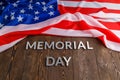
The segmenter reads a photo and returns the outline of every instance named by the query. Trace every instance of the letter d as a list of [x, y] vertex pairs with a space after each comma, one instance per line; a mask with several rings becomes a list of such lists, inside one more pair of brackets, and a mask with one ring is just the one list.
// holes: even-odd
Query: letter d
[[52, 57], [47, 57], [46, 60], [46, 66], [53, 66], [55, 63], [55, 59]]

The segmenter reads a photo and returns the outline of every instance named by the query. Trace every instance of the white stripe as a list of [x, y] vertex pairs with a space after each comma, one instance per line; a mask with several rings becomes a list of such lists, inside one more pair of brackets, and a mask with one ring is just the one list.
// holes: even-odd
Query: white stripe
[[70, 29], [68, 30], [56, 28], [52, 28], [48, 30], [42, 33], [45, 34], [51, 34], [56, 35], [69, 36], [80, 37], [84, 37], [84, 36], [88, 37], [92, 37], [92, 35], [89, 31], [85, 31], [75, 30]]
[[[45, 33], [50, 34], [50, 33], [53, 34], [67, 36], [73, 36], [78, 37], [76, 36], [81, 37], [85, 37], [83, 36], [88, 37], [96, 37], [104, 35], [106, 34], [104, 34], [99, 31], [94, 29], [84, 30], [80, 30], [66, 29], [68, 30], [64, 29], [56, 28], [53, 27], [51, 28], [50, 29], [43, 32], [43, 33], [47, 34]], [[110, 31], [119, 38], [120, 38], [120, 31], [118, 30], [108, 30]]]
[[111, 30], [111, 32], [113, 32], [119, 39], [120, 37], [120, 30]]
[[101, 11], [97, 13], [88, 14], [91, 16], [96, 17], [95, 19], [100, 20], [98, 21], [111, 22], [120, 22], [120, 14], [114, 13], [106, 13], [102, 11]]
[[[90, 29], [92, 30], [74, 30], [70, 29], [68, 30], [57, 28], [52, 28], [48, 30], [42, 33], [45, 34], [50, 34], [57, 35], [68, 36], [81, 37], [99, 37], [97, 36], [102, 35], [104, 34], [96, 30]], [[93, 34], [93, 32], [94, 32], [94, 33]]]
[[105, 2], [107, 3], [103, 2], [99, 2], [95, 1], [91, 2], [82, 1], [76, 2], [78, 1], [58, 1], [59, 4], [67, 7], [77, 7], [90, 8], [103, 8], [104, 7], [109, 9], [120, 10], [120, 4], [114, 3], [109, 3]]
[[0, 46], [0, 52], [1, 52], [13, 46], [17, 43], [23, 39], [25, 38], [21, 38], [21, 39], [16, 40], [8, 44], [7, 44]]
[[105, 19], [109, 18], [116, 19], [120, 19], [120, 14], [114, 13], [106, 13], [102, 11], [101, 11], [97, 13], [88, 14], [91, 16], [102, 18], [106, 18]]
[[[95, 17], [96, 20], [105, 22], [120, 22], [120, 19], [104, 19], [100, 18], [102, 19], [96, 18]], [[116, 24], [117, 24], [118, 23], [116, 23]]]
[[50, 19], [39, 23], [33, 24], [28, 25], [27, 23], [27, 25], [23, 24], [22, 24], [15, 26], [4, 26], [0, 31], [0, 36], [11, 32], [17, 31], [21, 31], [34, 30], [41, 29], [49, 25], [53, 25], [58, 23], [64, 20], [73, 21], [74, 22], [84, 20], [88, 25], [98, 27], [107, 29], [107, 28], [95, 19], [90, 16], [83, 14], [82, 14], [78, 12], [74, 14], [68, 13], [64, 14], [55, 18]]
[[[114, 42], [111, 41], [106, 39], [106, 35], [98, 31], [93, 29], [87, 30], [80, 30], [82, 31], [78, 30], [67, 30], [56, 28], [52, 28], [48, 30], [42, 33], [45, 34], [49, 34], [62, 36], [66, 36], [79, 37], [96, 37], [103, 36], [105, 44], [107, 47], [113, 50], [120, 51], [120, 43]], [[113, 32], [114, 32], [114, 31], [113, 30]]]

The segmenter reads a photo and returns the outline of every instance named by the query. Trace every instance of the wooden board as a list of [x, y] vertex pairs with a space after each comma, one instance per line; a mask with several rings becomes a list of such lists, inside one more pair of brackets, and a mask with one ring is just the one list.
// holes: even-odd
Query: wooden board
[[[0, 80], [120, 80], [120, 53], [107, 49], [98, 39], [92, 38], [80, 38], [62, 37], [44, 36], [30, 36], [28, 37], [17, 44], [13, 47], [5, 51], [0, 54]], [[30, 42], [37, 41], [42, 41], [40, 40], [49, 42], [52, 41], [68, 41], [66, 40], [73, 41], [81, 41], [86, 42], [84, 41], [89, 41], [91, 46], [95, 47], [94, 48], [93, 50], [82, 50], [84, 49], [76, 50], [53, 50], [49, 49], [45, 50], [34, 50], [32, 49], [26, 50], [25, 47], [27, 41], [32, 41]], [[65, 56], [67, 57], [72, 56], [72, 58], [68, 67], [59, 66], [55, 67], [46, 67], [45, 64], [45, 58], [48, 56], [52, 56], [56, 57], [61, 56]]]

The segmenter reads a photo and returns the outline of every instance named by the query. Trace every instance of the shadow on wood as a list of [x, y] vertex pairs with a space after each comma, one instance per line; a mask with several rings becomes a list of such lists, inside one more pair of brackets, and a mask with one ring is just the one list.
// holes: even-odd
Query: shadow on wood
[[[107, 49], [99, 40], [92, 38], [75, 38], [67, 37], [39, 36], [30, 36], [28, 37], [17, 44], [13, 47], [5, 51], [0, 54], [0, 80], [120, 80], [120, 53]], [[95, 49], [91, 50], [85, 50], [81, 49], [77, 50], [56, 50], [58, 49], [53, 50], [49, 49], [45, 50], [35, 50], [31, 49], [27, 50], [25, 48], [27, 40], [32, 42], [35, 41], [49, 41], [47, 42], [54, 41], [81, 41], [86, 42], [84, 41], [89, 41], [91, 46]], [[55, 57], [62, 56], [67, 56], [67, 57], [71, 56], [72, 58], [68, 67], [59, 66], [55, 67], [46, 67], [45, 64], [45, 59], [47, 56], [51, 56]]]

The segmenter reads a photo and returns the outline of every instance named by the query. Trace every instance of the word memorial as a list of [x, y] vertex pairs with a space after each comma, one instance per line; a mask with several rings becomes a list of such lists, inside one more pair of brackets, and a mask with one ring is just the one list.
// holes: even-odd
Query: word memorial
[[[84, 49], [87, 50], [85, 49], [89, 50], [92, 50], [94, 48], [92, 47], [91, 47], [89, 42], [88, 41], [84, 42], [80, 41], [79, 42], [75, 41], [63, 41], [65, 42], [59, 41], [55, 42], [55, 41], [50, 42], [44, 41], [35, 41], [31, 43], [32, 42], [27, 41], [26, 46], [27, 51], [28, 49], [39, 50], [44, 50], [48, 49], [53, 50], [55, 49], [60, 50], [64, 50], [62, 49], [67, 50], [69, 49], [70, 50]], [[47, 67], [48, 65], [48, 67], [55, 66], [61, 66], [59, 65], [64, 66], [69, 66], [69, 64], [71, 60], [72, 57], [70, 56], [71, 57], [60, 56], [56, 58], [51, 56], [47, 56], [46, 59], [45, 63]]]

